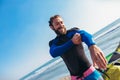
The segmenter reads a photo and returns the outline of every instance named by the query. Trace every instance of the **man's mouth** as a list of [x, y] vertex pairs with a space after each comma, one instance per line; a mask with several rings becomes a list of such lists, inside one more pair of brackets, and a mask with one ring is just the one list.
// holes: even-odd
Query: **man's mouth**
[[59, 27], [58, 30], [62, 29], [64, 27]]
[[59, 35], [65, 34], [66, 33], [66, 29], [64, 27], [60, 26], [55, 32]]

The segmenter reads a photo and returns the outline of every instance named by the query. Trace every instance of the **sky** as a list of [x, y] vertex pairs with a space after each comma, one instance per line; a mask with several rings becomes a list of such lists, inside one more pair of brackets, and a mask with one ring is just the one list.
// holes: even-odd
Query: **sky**
[[58, 14], [62, 16], [66, 26], [67, 26], [67, 30], [73, 27], [78, 27], [87, 31], [92, 34], [96, 32], [114, 21], [119, 18], [120, 18], [120, 0], [0, 0], [0, 80], [17, 80], [34, 70], [53, 58], [50, 56], [49, 52], [49, 48], [48, 44], [50, 40], [54, 38], [56, 36], [54, 32], [49, 28], [49, 26], [48, 22], [50, 17], [56, 14]]

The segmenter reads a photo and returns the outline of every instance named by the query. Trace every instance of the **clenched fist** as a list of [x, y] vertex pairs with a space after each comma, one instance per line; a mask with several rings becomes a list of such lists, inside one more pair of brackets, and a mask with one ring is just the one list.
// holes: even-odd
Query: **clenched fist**
[[81, 43], [82, 41], [81, 42], [81, 37], [79, 33], [75, 33], [72, 39], [72, 42], [77, 45]]

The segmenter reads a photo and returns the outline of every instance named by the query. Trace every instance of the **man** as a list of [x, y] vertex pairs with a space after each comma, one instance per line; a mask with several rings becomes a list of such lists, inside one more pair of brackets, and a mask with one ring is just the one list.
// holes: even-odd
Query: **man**
[[106, 69], [106, 65], [107, 63], [102, 51], [96, 45], [92, 38], [92, 35], [83, 30], [79, 30], [78, 28], [73, 28], [67, 31], [64, 23], [60, 15], [54, 15], [54, 16], [50, 18], [49, 25], [52, 30], [57, 34], [56, 38], [50, 41], [49, 44], [50, 48], [50, 52], [51, 56], [55, 58], [55, 57], [60, 56], [62, 58], [66, 65], [69, 71], [71, 76], [71, 80], [103, 80], [103, 79], [100, 74], [95, 69], [91, 64], [87, 58], [84, 52], [83, 45], [82, 47], [82, 42], [85, 42], [87, 45], [90, 51], [91, 56], [93, 63], [93, 65], [98, 67], [100, 69]]

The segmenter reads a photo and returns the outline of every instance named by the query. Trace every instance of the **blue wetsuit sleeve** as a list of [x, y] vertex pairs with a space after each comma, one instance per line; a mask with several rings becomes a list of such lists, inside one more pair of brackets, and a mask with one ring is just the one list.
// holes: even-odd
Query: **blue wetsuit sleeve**
[[83, 30], [80, 30], [79, 32], [81, 36], [82, 40], [82, 41], [86, 43], [89, 48], [90, 46], [95, 44], [95, 41], [93, 40], [93, 36], [89, 33]]
[[69, 41], [59, 46], [58, 46], [53, 42], [51, 46], [50, 47], [50, 53], [52, 57], [55, 57], [60, 56], [66, 52], [68, 50], [74, 45], [72, 41], [73, 40], [69, 40]]

